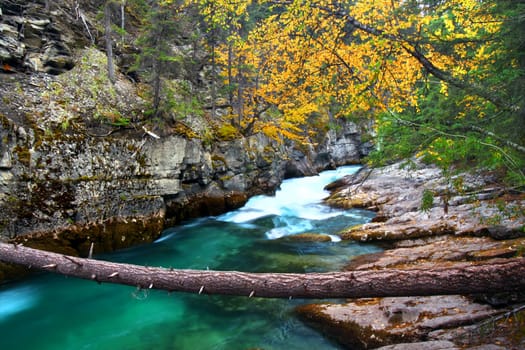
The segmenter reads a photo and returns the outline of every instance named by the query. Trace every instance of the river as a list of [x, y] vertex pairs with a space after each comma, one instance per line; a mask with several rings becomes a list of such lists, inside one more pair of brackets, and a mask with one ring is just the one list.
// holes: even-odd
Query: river
[[[102, 284], [45, 273], [41, 273], [19, 282], [0, 286], [0, 350], [50, 349], [153, 349], [157, 350], [244, 349], [340, 349], [332, 343], [294, 317], [293, 308], [299, 304], [311, 301], [199, 295], [137, 290], [127, 286]], [[198, 219], [166, 230], [161, 238], [154, 243], [95, 257], [101, 259], [147, 265], [180, 268], [247, 271], [256, 272], [302, 272], [339, 270], [351, 257], [380, 250], [376, 246], [338, 240], [334, 233], [346, 227], [369, 221], [374, 214], [360, 210], [338, 210], [321, 205], [321, 200], [328, 194], [322, 189], [325, 185], [349, 173], [355, 172], [359, 167], [350, 166], [323, 172], [318, 176], [285, 180], [275, 196], [259, 196], [251, 198], [243, 208], [220, 216]], [[332, 242], [294, 242], [281, 237], [306, 232], [332, 234]]]

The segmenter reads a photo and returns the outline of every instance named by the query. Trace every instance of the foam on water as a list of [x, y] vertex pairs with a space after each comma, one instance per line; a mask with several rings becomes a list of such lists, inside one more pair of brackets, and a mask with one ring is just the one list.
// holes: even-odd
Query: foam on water
[[244, 207], [220, 216], [216, 219], [221, 221], [237, 223], [249, 223], [261, 218], [275, 216], [274, 222], [275, 227], [267, 232], [266, 236], [270, 239], [276, 239], [288, 235], [302, 233], [315, 228], [315, 222], [344, 215], [352, 215], [343, 210], [331, 208], [322, 204], [322, 200], [329, 194], [323, 188], [328, 184], [346, 175], [354, 173], [358, 170], [360, 166], [347, 166], [329, 171], [324, 171], [320, 175], [295, 179], [285, 180], [273, 196], [260, 195], [251, 198]]

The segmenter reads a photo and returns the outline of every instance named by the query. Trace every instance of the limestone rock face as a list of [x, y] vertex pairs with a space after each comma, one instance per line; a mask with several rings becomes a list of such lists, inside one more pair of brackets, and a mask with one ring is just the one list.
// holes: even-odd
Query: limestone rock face
[[71, 69], [74, 65], [73, 53], [69, 45], [78, 45], [83, 41], [75, 42], [72, 32], [74, 28], [62, 25], [58, 18], [70, 13], [67, 8], [58, 8], [45, 11], [43, 6], [37, 2], [17, 1], [1, 1], [0, 29], [0, 63], [4, 72], [18, 72], [22, 71], [37, 72], [44, 72], [52, 74], [60, 74]]
[[288, 152], [289, 156], [289, 160], [285, 166], [285, 178], [315, 175], [320, 169], [333, 169], [338, 166], [350, 164], [358, 164], [364, 156], [368, 155], [372, 148], [372, 144], [362, 141], [362, 136], [367, 131], [358, 127], [357, 124], [350, 121], [337, 121], [337, 130], [329, 130], [325, 133], [321, 131], [313, 142], [314, 143], [300, 149], [296, 148], [292, 149]]
[[[144, 104], [140, 99], [129, 98], [136, 93], [133, 86], [121, 77], [115, 84], [113, 94], [103, 92], [104, 85], [97, 85], [97, 72], [103, 69], [103, 54], [92, 49], [84, 50], [83, 63], [58, 77], [45, 74], [19, 76], [12, 74], [1, 76], [5, 84], [0, 86], [6, 104], [0, 105], [0, 211], [1, 239], [11, 239], [44, 248], [85, 254], [91, 242], [97, 242], [100, 249], [110, 250], [153, 240], [160, 235], [163, 227], [189, 218], [219, 214], [242, 206], [251, 195], [274, 192], [285, 177], [286, 168], [292, 161], [287, 157], [293, 146], [284, 146], [260, 134], [229, 141], [206, 144], [199, 138], [167, 133], [155, 138], [139, 128], [121, 128], [93, 118], [92, 113], [102, 110], [101, 101], [111, 106], [119, 106], [119, 112], [130, 114], [139, 113]], [[126, 226], [137, 235], [123, 234]], [[305, 159], [314, 159], [313, 154], [307, 153]], [[308, 163], [313, 172], [319, 170]], [[88, 98], [95, 93], [97, 100]], [[358, 156], [350, 153], [349, 158]]]
[[[267, 153], [260, 154], [256, 145], [260, 145], [262, 140], [260, 136], [217, 145], [211, 148], [204, 147], [201, 142], [174, 135], [164, 137], [157, 140], [146, 135], [139, 137], [94, 137], [79, 133], [46, 137], [28, 126], [20, 126], [5, 118], [0, 133], [3, 141], [0, 145], [0, 205], [3, 209], [0, 214], [0, 219], [4, 226], [3, 236], [24, 239], [35, 233], [69, 230], [71, 226], [88, 226], [95, 222], [143, 220], [153, 220], [157, 231], [152, 238], [160, 234], [159, 220], [171, 219], [175, 221], [203, 215], [216, 214], [243, 205], [250, 194], [267, 192], [274, 189], [282, 179], [282, 164], [276, 160], [281, 157], [273, 149], [265, 148]], [[258, 161], [260, 157], [268, 158], [267, 162]]]

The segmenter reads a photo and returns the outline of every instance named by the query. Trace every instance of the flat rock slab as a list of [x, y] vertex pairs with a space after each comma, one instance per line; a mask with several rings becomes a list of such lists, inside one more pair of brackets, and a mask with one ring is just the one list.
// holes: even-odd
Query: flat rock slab
[[420, 342], [426, 340], [428, 333], [436, 330], [469, 325], [500, 313], [505, 310], [495, 310], [489, 306], [476, 303], [463, 296], [430, 296], [428, 297], [407, 297], [363, 299], [343, 304], [311, 304], [297, 307], [296, 311], [300, 318], [312, 327], [320, 330], [329, 337], [343, 345], [352, 349], [373, 349], [383, 346], [395, 344]]
[[513, 257], [519, 254], [521, 249], [525, 246], [525, 237], [509, 240], [498, 241], [488, 237], [475, 237], [447, 235], [435, 238], [431, 240], [416, 240], [412, 241], [414, 245], [410, 246], [411, 241], [406, 241], [400, 242], [401, 247], [387, 250], [377, 253], [364, 255], [354, 258], [345, 268], [345, 270], [358, 270], [392, 268], [409, 268], [415, 266], [419, 267], [436, 266], [439, 264], [445, 264], [450, 265], [455, 262], [466, 261], [479, 261], [497, 258], [502, 258]]
[[[369, 209], [377, 212], [377, 217], [374, 222], [347, 229], [339, 233], [342, 239], [360, 241], [393, 241], [434, 236], [453, 233], [459, 235], [488, 235], [500, 239], [505, 239], [523, 236], [522, 228], [525, 223], [525, 195], [504, 195], [503, 189], [493, 187], [492, 178], [486, 174], [462, 174], [461, 178], [465, 188], [452, 193], [440, 170], [415, 160], [413, 169], [407, 170], [400, 163], [377, 169], [365, 169], [331, 184], [327, 188], [332, 194], [325, 200], [328, 205], [336, 207]], [[432, 207], [422, 211], [422, 196], [424, 191], [431, 191], [434, 195]]]
[[[450, 206], [447, 214], [443, 214], [443, 208], [435, 207], [426, 212], [420, 210], [412, 211], [407, 211], [400, 215], [389, 219], [383, 222], [374, 222], [345, 229], [339, 233], [342, 239], [360, 241], [393, 241], [435, 236], [453, 233], [457, 235], [487, 235], [499, 239], [505, 239], [523, 236], [521, 229], [525, 223], [525, 217], [518, 215], [506, 217], [501, 213], [497, 205], [491, 202], [483, 202], [474, 204], [465, 204], [457, 206]], [[505, 202], [509, 210], [518, 211], [525, 207], [525, 201], [517, 199]], [[499, 221], [498, 225], [488, 224], [492, 219]], [[384, 213], [379, 214], [384, 217]]]
[[390, 345], [378, 348], [375, 350], [457, 350], [461, 349], [453, 343], [449, 341], [430, 341], [426, 342], [404, 343], [400, 344]]

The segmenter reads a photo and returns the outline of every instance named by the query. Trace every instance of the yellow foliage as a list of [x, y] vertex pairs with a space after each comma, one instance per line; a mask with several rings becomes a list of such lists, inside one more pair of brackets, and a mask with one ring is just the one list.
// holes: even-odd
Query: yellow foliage
[[235, 127], [230, 124], [223, 124], [218, 128], [217, 133], [218, 138], [225, 141], [232, 140], [238, 137], [238, 131]]
[[[471, 79], [473, 70], [480, 79], [501, 53], [490, 49], [483, 43], [501, 28], [501, 19], [492, 17], [491, 10], [495, 3], [475, 0], [454, 0], [439, 2], [433, 5], [414, 5], [410, 2], [383, 0], [361, 0], [353, 2], [335, 2], [331, 0], [293, 0], [289, 2], [272, 2], [271, 5], [280, 9], [263, 20], [247, 35], [240, 35], [240, 24], [252, 1], [225, 1], [195, 0], [202, 12], [212, 24], [224, 28], [228, 34], [227, 42], [217, 48], [216, 57], [223, 81], [230, 86], [233, 109], [240, 126], [253, 125], [253, 131], [261, 131], [275, 139], [286, 137], [301, 139], [301, 127], [314, 113], [325, 113], [335, 117], [374, 114], [386, 110], [400, 112], [407, 108], [418, 108], [416, 89], [426, 78], [426, 73], [414, 52], [418, 52], [436, 68], [456, 79]], [[280, 112], [269, 116], [261, 112], [261, 106], [276, 106]], [[448, 95], [448, 83], [442, 82], [440, 93]]]

